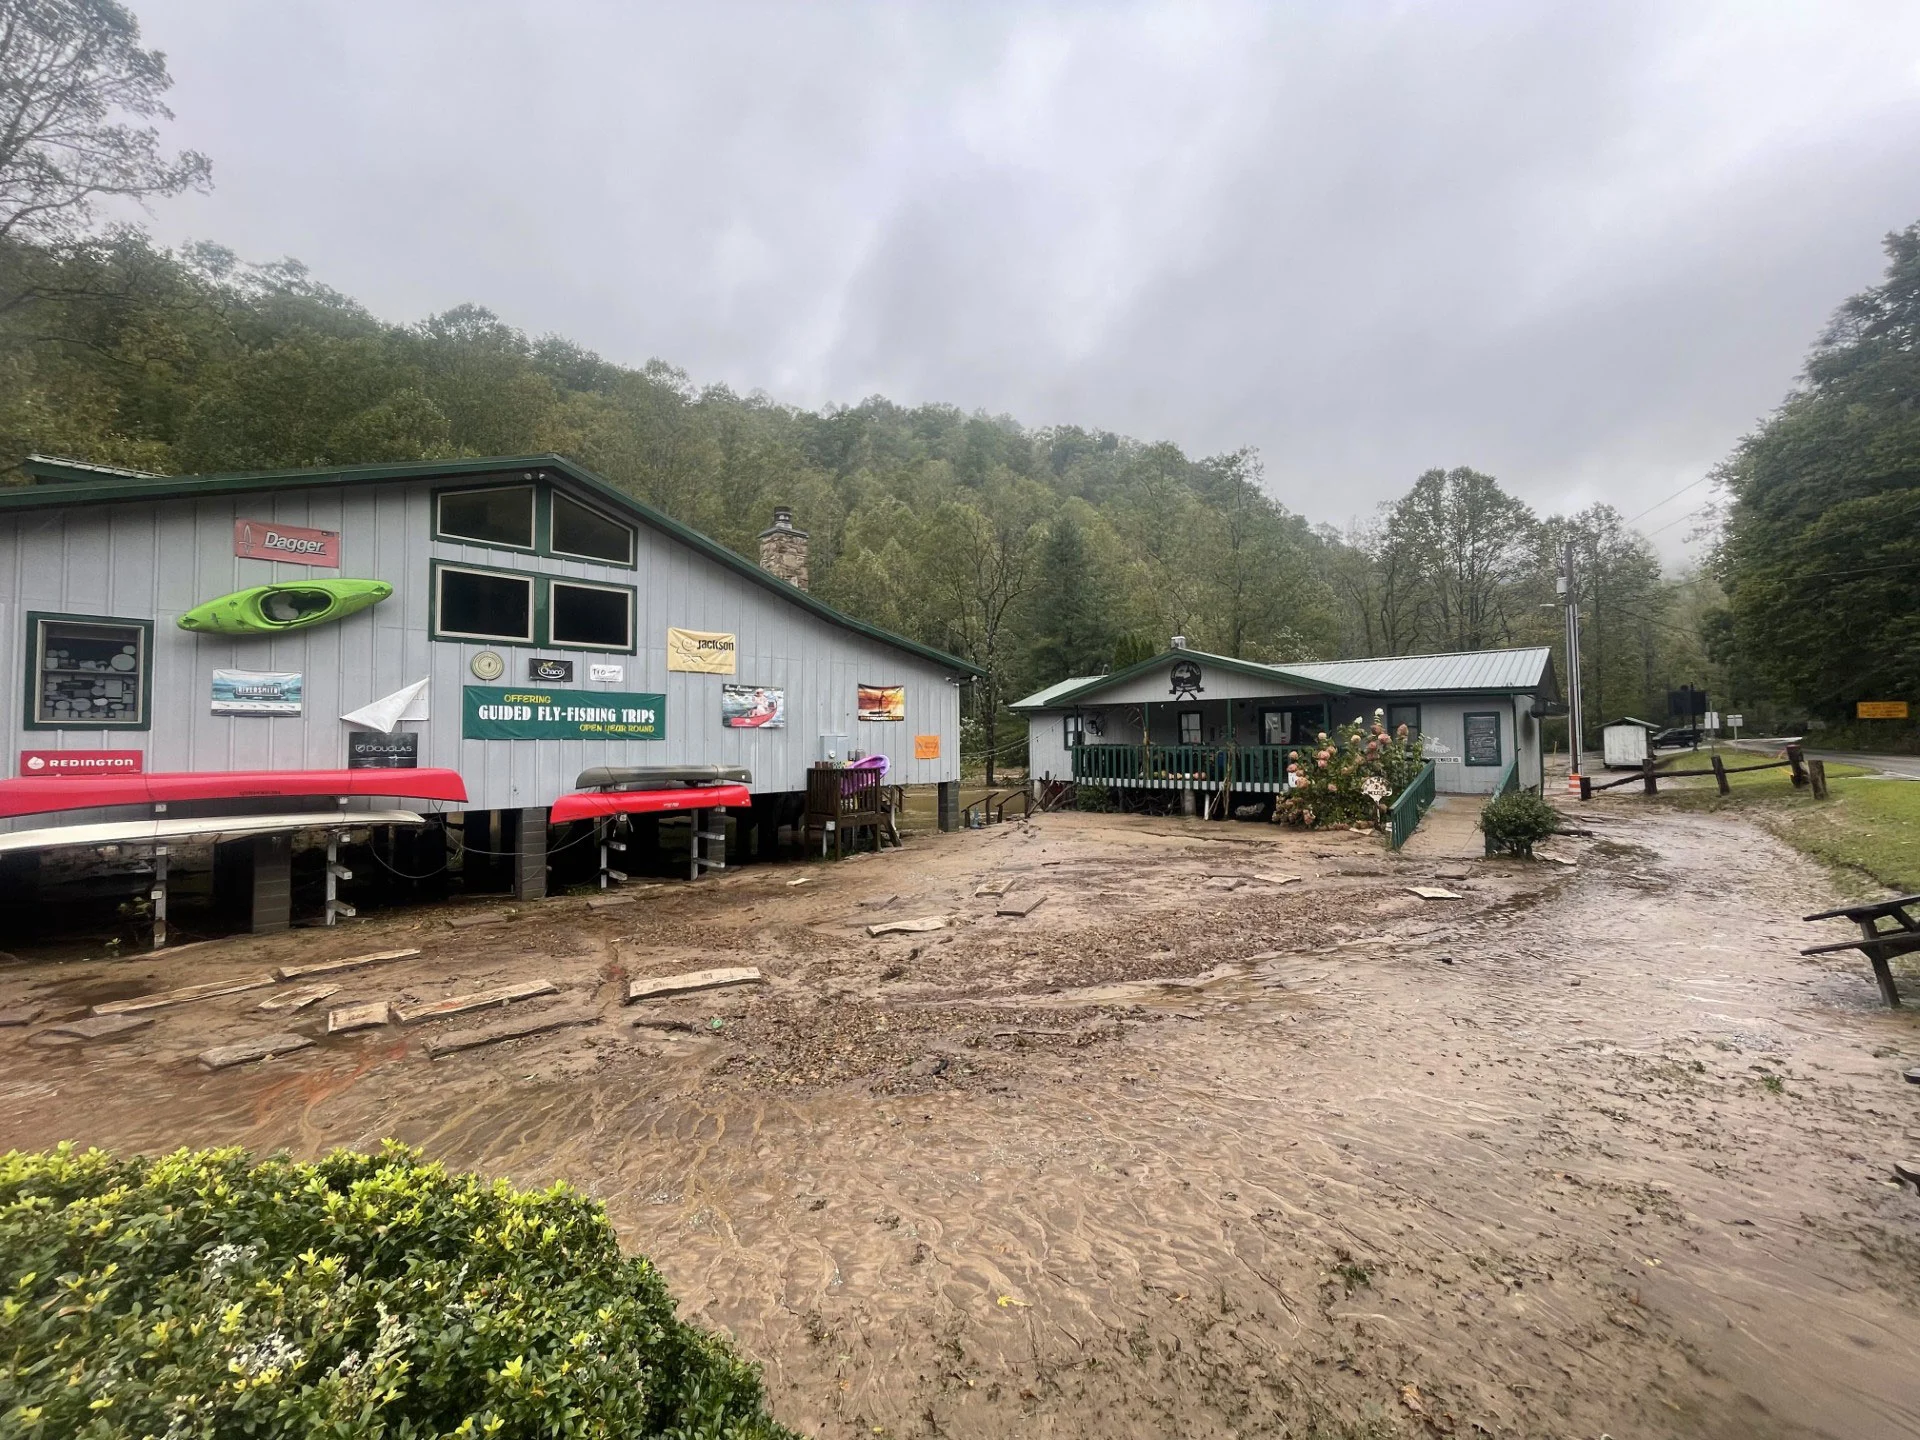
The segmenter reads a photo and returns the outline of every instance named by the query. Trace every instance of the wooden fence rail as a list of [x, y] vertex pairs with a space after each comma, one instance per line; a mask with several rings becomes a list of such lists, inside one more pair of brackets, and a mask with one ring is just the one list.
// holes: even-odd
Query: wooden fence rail
[[1587, 774], [1580, 775], [1580, 799], [1589, 800], [1595, 792], [1617, 788], [1640, 782], [1648, 795], [1658, 794], [1658, 779], [1709, 777], [1715, 778], [1720, 795], [1730, 794], [1729, 775], [1785, 768], [1791, 770], [1791, 782], [1796, 789], [1812, 786], [1816, 798], [1825, 798], [1827, 791], [1824, 764], [1818, 760], [1807, 762], [1799, 745], [1788, 745], [1782, 760], [1747, 766], [1727, 767], [1717, 751], [1710, 756], [1710, 769], [1659, 769], [1650, 755], [1643, 763], [1640, 772], [1598, 784]]

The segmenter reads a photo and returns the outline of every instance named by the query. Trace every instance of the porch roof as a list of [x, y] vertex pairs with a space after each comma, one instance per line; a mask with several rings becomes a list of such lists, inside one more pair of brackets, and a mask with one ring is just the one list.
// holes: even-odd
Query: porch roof
[[1063, 680], [1010, 704], [1013, 711], [1037, 711], [1097, 700], [1099, 692], [1181, 659], [1330, 694], [1350, 694], [1378, 698], [1406, 695], [1558, 694], [1549, 647], [1527, 647], [1521, 648], [1273, 665], [1188, 649], [1174, 649], [1108, 675]]

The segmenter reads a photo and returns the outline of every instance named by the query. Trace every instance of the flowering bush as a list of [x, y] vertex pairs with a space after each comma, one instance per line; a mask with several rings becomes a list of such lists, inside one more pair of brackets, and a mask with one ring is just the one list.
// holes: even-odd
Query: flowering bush
[[415, 1152], [390, 1144], [379, 1156], [338, 1152], [310, 1165], [228, 1149], [121, 1160], [99, 1151], [0, 1155], [0, 1435], [31, 1437], [351, 1437], [355, 1440], [410, 1437], [673, 1437], [677, 1440], [791, 1440], [765, 1413], [759, 1376], [721, 1340], [678, 1320], [667, 1288], [647, 1260], [623, 1257], [602, 1207], [563, 1186], [528, 1193], [424, 1163]]
[[1382, 822], [1392, 802], [1417, 775], [1424, 763], [1422, 740], [1403, 725], [1390, 734], [1384, 723], [1384, 712], [1377, 709], [1371, 722], [1359, 719], [1330, 733], [1321, 732], [1312, 746], [1297, 751], [1289, 762], [1289, 787], [1276, 805], [1274, 820], [1310, 827]]

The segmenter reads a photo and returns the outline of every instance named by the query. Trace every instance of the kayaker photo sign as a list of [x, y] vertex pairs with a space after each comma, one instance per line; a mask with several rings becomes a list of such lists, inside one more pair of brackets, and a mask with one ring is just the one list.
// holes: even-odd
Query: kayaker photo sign
[[465, 686], [464, 690], [463, 738], [485, 740], [598, 739], [611, 740], [665, 740], [664, 694], [536, 688]]
[[270, 560], [318, 567], [339, 568], [342, 538], [339, 532], [273, 523], [250, 519], [235, 519], [234, 553], [237, 557]]
[[211, 711], [215, 714], [242, 716], [293, 716], [302, 714], [303, 676], [298, 672], [257, 672], [240, 670], [216, 669], [212, 675]]
[[667, 669], [674, 671], [731, 675], [736, 673], [737, 636], [730, 633], [698, 631], [669, 627], [667, 631]]
[[778, 729], [786, 726], [784, 688], [728, 684], [721, 688], [721, 716], [723, 725], [728, 728]]

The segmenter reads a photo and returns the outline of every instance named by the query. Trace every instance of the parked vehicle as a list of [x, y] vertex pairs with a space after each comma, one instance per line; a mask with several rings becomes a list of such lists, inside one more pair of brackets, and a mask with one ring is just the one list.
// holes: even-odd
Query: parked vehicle
[[1696, 727], [1672, 727], [1661, 731], [1653, 737], [1652, 744], [1654, 749], [1671, 748], [1698, 748], [1702, 738], [1702, 731]]

